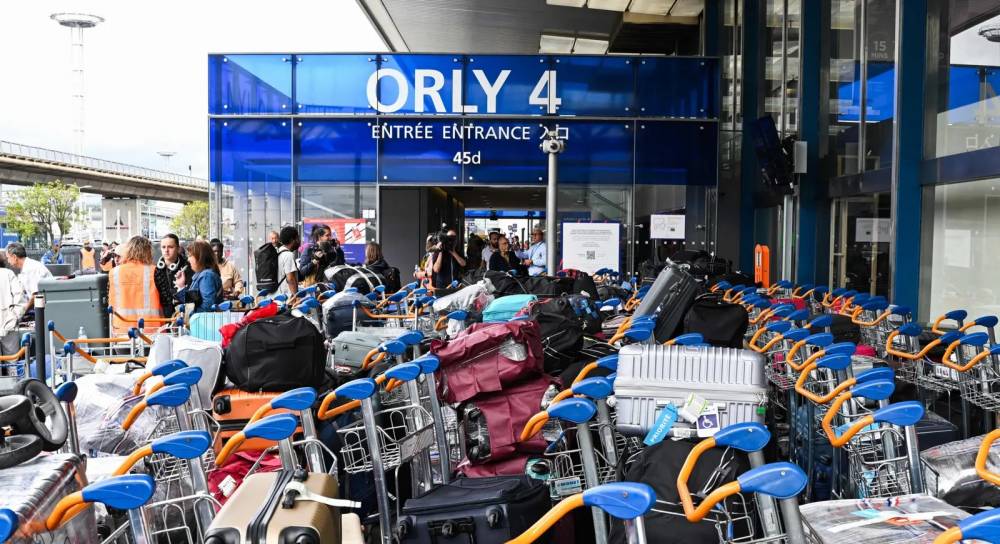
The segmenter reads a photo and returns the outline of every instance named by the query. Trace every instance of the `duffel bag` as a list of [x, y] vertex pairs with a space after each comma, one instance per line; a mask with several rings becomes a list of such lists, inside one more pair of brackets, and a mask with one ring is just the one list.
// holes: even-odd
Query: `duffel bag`
[[741, 305], [724, 302], [720, 298], [709, 296], [702, 296], [697, 299], [684, 317], [684, 333], [701, 333], [706, 343], [714, 346], [736, 348], [742, 348], [749, 321], [747, 311]]
[[553, 373], [561, 372], [566, 366], [576, 361], [584, 342], [584, 332], [581, 324], [581, 320], [568, 297], [564, 296], [537, 302], [531, 306], [527, 313], [534, 320], [539, 324], [539, 329], [544, 356], [544, 368], [546, 372]]
[[306, 386], [320, 389], [328, 385], [325, 372], [326, 354], [323, 335], [309, 320], [285, 314], [280, 314], [252, 322], [237, 332], [225, 353], [225, 375], [238, 388], [245, 391], [283, 391]]
[[439, 396], [447, 403], [461, 402], [483, 393], [492, 393], [500, 391], [505, 387], [539, 375], [543, 368], [543, 356], [538, 324], [529, 320], [517, 320], [501, 323], [477, 323], [466, 329], [453, 339], [447, 342], [437, 339], [431, 342], [431, 352], [439, 358], [438, 382]]
[[494, 463], [519, 454], [544, 452], [547, 445], [540, 432], [524, 443], [519, 440], [520, 435], [531, 417], [540, 411], [542, 402], [548, 388], [555, 383], [554, 379], [544, 374], [535, 378], [507, 388], [495, 393], [479, 395], [458, 407], [458, 413], [464, 436], [464, 457], [472, 464]]

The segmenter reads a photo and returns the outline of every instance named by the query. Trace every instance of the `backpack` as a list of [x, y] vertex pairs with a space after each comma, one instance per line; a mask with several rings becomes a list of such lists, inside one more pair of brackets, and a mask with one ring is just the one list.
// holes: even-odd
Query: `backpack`
[[555, 373], [562, 371], [567, 366], [577, 360], [584, 343], [584, 333], [581, 319], [567, 296], [560, 296], [533, 304], [528, 312], [532, 319], [538, 323], [544, 354], [544, 368], [546, 372]]
[[271, 243], [266, 243], [254, 251], [254, 257], [255, 267], [254, 269], [257, 289], [263, 290], [265, 289], [272, 293], [276, 291], [284, 279], [278, 277], [278, 257], [280, 253], [288, 250], [284, 248], [279, 252]]

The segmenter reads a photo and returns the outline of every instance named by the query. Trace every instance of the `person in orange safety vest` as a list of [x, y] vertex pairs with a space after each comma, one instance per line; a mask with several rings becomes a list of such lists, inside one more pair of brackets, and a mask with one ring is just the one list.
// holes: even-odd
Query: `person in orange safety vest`
[[[149, 319], [161, 317], [161, 304], [154, 280], [153, 250], [150, 240], [141, 236], [133, 236], [120, 248], [121, 264], [109, 271], [109, 303], [117, 315], [113, 319], [113, 336], [127, 333], [128, 329], [135, 326], [139, 318]], [[156, 330], [157, 323], [146, 324], [145, 330]]]

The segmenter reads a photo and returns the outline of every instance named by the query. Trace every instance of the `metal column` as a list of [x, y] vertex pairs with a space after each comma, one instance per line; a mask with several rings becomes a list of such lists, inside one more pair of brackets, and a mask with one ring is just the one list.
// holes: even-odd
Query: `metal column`
[[542, 151], [548, 154], [548, 182], [546, 196], [546, 230], [545, 237], [547, 262], [546, 263], [546, 273], [554, 275], [557, 270], [559, 246], [557, 232], [557, 205], [558, 156], [565, 148], [564, 142], [559, 139], [555, 130], [548, 130], [541, 146]]

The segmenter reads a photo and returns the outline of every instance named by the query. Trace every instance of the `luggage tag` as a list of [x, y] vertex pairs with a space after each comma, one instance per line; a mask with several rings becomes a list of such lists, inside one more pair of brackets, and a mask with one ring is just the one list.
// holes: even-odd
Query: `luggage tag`
[[652, 446], [660, 442], [666, 437], [677, 420], [678, 414], [677, 409], [671, 402], [663, 407], [658, 415], [654, 424], [642, 442], [647, 446]]
[[692, 424], [696, 424], [700, 415], [708, 408], [708, 401], [693, 393], [689, 393], [678, 413], [685, 421]]
[[710, 437], [720, 430], [719, 411], [717, 406], [713, 405], [704, 410], [699, 416], [697, 422], [697, 437], [702, 438]]

